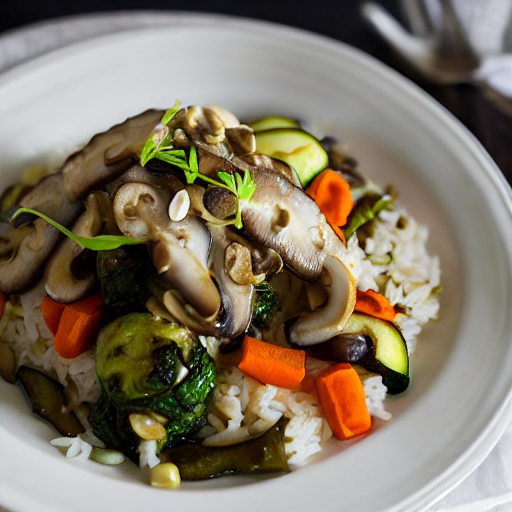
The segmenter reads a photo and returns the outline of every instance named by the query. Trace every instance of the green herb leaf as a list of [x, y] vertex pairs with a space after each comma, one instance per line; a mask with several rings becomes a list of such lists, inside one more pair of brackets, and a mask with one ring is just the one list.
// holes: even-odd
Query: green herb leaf
[[164, 130], [177, 113], [181, 108], [180, 101], [176, 100], [175, 105], [170, 109], [166, 111], [161, 120], [147, 139], [141, 152], [140, 161], [141, 165], [143, 166], [152, 159], [158, 156], [160, 152], [172, 148], [171, 144], [172, 140], [172, 132], [168, 130], [167, 135], [159, 140], [156, 135], [159, 130]]
[[166, 112], [162, 118], [161, 121], [162, 124], [167, 125], [177, 113], [181, 108], [181, 104], [179, 100], [176, 100], [174, 106], [166, 111]]
[[236, 195], [237, 195], [237, 189], [233, 175], [223, 171], [219, 171], [218, 173], [217, 171], [217, 177], [225, 184], [228, 189]]
[[29, 208], [19, 208], [12, 217], [11, 222], [13, 222], [20, 214], [25, 213], [33, 214], [41, 218], [59, 230], [65, 235], [70, 238], [83, 248], [95, 251], [108, 250], [115, 249], [124, 245], [135, 245], [144, 243], [148, 240], [141, 238], [135, 238], [123, 236], [107, 235], [101, 235], [89, 238], [76, 235], [66, 228], [44, 214], [36, 210]]
[[189, 159], [189, 167], [192, 172], [196, 174], [199, 174], [199, 168], [196, 148], [193, 145], [190, 150]]
[[382, 210], [390, 208], [393, 202], [392, 196], [387, 195], [381, 196], [374, 193], [370, 193], [363, 196], [356, 204], [349, 216], [344, 232], [347, 240], [361, 227], [375, 218]]
[[238, 173], [236, 176], [237, 180], [237, 188], [239, 199], [249, 201], [251, 198], [257, 186], [252, 177], [249, 171], [245, 171], [243, 181]]
[[186, 171], [189, 170], [186, 155], [184, 150], [175, 150], [159, 151], [155, 154], [155, 158], [178, 167]]

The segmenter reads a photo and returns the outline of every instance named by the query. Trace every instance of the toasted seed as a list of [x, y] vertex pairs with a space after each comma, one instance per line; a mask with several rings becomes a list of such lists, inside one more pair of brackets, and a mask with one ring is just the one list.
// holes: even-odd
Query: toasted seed
[[181, 482], [181, 476], [178, 467], [173, 463], [167, 462], [165, 463], [161, 463], [153, 467], [150, 471], [150, 482], [152, 486], [162, 488], [176, 488], [180, 486]]
[[141, 439], [148, 440], [163, 440], [166, 436], [166, 428], [153, 417], [145, 414], [135, 413], [129, 414], [129, 421], [133, 430]]
[[169, 212], [169, 218], [173, 221], [180, 221], [184, 219], [188, 213], [190, 208], [190, 198], [188, 194], [187, 190], [183, 189], [175, 194], [169, 205], [168, 214]]
[[109, 449], [97, 447], [93, 447], [89, 458], [94, 461], [106, 465], [117, 465], [123, 463], [126, 459], [125, 455], [120, 452], [116, 450]]

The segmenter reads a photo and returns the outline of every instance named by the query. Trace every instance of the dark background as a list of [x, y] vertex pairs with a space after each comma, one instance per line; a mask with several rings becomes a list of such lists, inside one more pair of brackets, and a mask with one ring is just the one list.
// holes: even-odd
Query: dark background
[[[301, 28], [322, 34], [357, 47], [401, 71], [415, 81], [463, 122], [476, 136], [489, 152], [510, 182], [512, 182], [512, 118], [504, 114], [478, 90], [469, 85], [447, 86], [436, 86], [425, 83], [402, 69], [399, 61], [389, 52], [387, 47], [364, 21], [360, 11], [363, 0], [310, 0], [306, 2], [301, 0], [289, 1], [209, 0], [184, 3], [173, 0], [80, 0], [76, 1], [54, 0], [40, 0], [36, 2], [29, 0], [0, 0], [0, 34], [21, 28], [26, 25], [50, 19], [86, 13], [134, 10], [174, 10], [212, 12], [242, 16], [276, 22]], [[400, 20], [405, 21], [398, 0], [377, 0]]]

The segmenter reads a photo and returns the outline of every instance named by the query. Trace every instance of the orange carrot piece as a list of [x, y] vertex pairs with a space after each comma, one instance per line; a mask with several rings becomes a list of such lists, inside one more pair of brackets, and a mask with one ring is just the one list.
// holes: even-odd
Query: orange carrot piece
[[285, 388], [294, 389], [299, 387], [305, 375], [305, 351], [279, 347], [246, 335], [243, 343], [242, 352], [242, 357], [238, 367], [241, 371], [263, 383]]
[[6, 298], [5, 293], [4, 295], [1, 291], [0, 293], [0, 318], [3, 316], [7, 299]]
[[393, 322], [397, 314], [395, 308], [385, 296], [372, 290], [363, 291], [357, 290], [357, 295], [355, 307], [355, 310], [381, 319]]
[[318, 397], [328, 423], [336, 437], [341, 440], [349, 439], [367, 432], [371, 427], [371, 418], [366, 405], [364, 387], [355, 369], [349, 363], [342, 363], [332, 367], [319, 375], [316, 380], [316, 388]]
[[310, 197], [312, 197], [328, 221], [333, 225], [338, 226], [342, 226], [346, 224], [349, 215], [354, 205], [349, 185], [339, 172], [328, 169], [326, 169], [313, 180], [306, 192]]
[[47, 326], [53, 335], [55, 336], [56, 332], [57, 332], [62, 313], [66, 305], [62, 303], [57, 302], [50, 297], [46, 296], [43, 301], [40, 307], [43, 318]]
[[63, 311], [58, 328], [54, 338], [54, 346], [57, 353], [64, 358], [71, 359], [76, 357], [86, 351], [94, 345], [104, 311], [104, 304], [100, 294], [94, 294], [79, 301], [66, 305]]

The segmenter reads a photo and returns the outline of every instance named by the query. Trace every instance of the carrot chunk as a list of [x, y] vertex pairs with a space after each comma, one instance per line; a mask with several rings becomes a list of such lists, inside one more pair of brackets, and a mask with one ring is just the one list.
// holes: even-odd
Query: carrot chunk
[[371, 427], [371, 417], [367, 409], [363, 384], [354, 368], [349, 363], [342, 363], [332, 367], [319, 375], [315, 382], [318, 397], [328, 423], [336, 437], [341, 440], [349, 439], [367, 432]]
[[0, 294], [0, 318], [3, 316], [5, 308], [6, 302], [6, 296], [1, 291]]
[[316, 177], [306, 191], [306, 192], [316, 203], [330, 224], [337, 226], [344, 226], [347, 222], [348, 217], [354, 205], [349, 185], [339, 172], [328, 169], [326, 169]]
[[263, 383], [285, 388], [294, 389], [299, 387], [305, 375], [305, 351], [279, 347], [251, 337], [245, 336], [242, 349], [242, 358], [238, 366], [241, 371]]
[[372, 290], [363, 291], [357, 290], [357, 295], [356, 299], [355, 310], [381, 319], [393, 322], [397, 314], [395, 308], [385, 296]]
[[64, 358], [71, 359], [76, 357], [86, 351], [94, 345], [99, 329], [101, 320], [104, 313], [104, 304], [100, 294], [95, 294], [65, 306], [54, 339], [54, 346], [57, 353]]
[[51, 332], [55, 337], [63, 311], [66, 305], [62, 303], [57, 302], [50, 297], [46, 296], [43, 301], [40, 307], [43, 318], [47, 326]]

